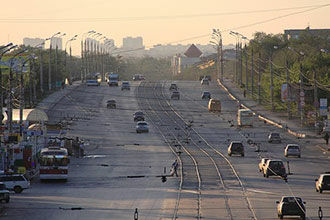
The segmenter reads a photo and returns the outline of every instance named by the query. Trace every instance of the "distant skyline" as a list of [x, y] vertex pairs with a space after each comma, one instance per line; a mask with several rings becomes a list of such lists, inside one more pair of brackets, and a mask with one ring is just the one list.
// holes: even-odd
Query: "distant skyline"
[[283, 33], [284, 29], [302, 29], [309, 26], [314, 28], [330, 28], [330, 5], [330, 0], [277, 0], [275, 5], [274, 1], [250, 0], [234, 0], [230, 1], [212, 0], [197, 1], [185, 0], [178, 1], [174, 0], [138, 0], [123, 1], [107, 0], [57, 0], [56, 2], [47, 0], [33, 0], [28, 1], [14, 0], [2, 2], [3, 9], [0, 15], [0, 45], [9, 42], [22, 45], [24, 37], [45, 39], [60, 31], [67, 34], [63, 39], [63, 44], [78, 33], [78, 40], [72, 42], [74, 54], [79, 54], [81, 34], [90, 30], [94, 30], [115, 41], [116, 46], [121, 46], [123, 37], [133, 37], [142, 36], [145, 47], [149, 48], [157, 44], [208, 44], [213, 27], [222, 31], [224, 44], [235, 43], [235, 38], [228, 34], [230, 30], [237, 31], [249, 38], [257, 31], [276, 34]]

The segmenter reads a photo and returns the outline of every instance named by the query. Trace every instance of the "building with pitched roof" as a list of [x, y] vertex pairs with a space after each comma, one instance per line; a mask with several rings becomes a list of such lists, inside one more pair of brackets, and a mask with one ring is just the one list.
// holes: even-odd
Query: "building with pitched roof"
[[193, 44], [184, 52], [184, 55], [178, 54], [172, 57], [172, 61], [171, 63], [173, 75], [175, 75], [180, 74], [183, 69], [191, 66], [201, 61], [201, 58], [200, 58], [203, 53]]

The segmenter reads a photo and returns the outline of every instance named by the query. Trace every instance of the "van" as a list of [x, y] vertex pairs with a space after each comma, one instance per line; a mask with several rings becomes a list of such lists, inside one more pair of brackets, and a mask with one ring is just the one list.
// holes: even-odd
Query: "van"
[[253, 127], [253, 112], [251, 110], [245, 109], [239, 109], [238, 111], [237, 118], [238, 116], [237, 121], [239, 127], [245, 126], [249, 126]]
[[7, 189], [15, 192], [16, 193], [21, 193], [24, 189], [28, 189], [30, 186], [30, 182], [23, 176], [25, 175], [17, 174], [4, 174], [0, 176], [0, 182], [3, 182], [6, 186]]
[[208, 111], [213, 112], [221, 112], [221, 104], [220, 100], [216, 99], [210, 99], [208, 105]]

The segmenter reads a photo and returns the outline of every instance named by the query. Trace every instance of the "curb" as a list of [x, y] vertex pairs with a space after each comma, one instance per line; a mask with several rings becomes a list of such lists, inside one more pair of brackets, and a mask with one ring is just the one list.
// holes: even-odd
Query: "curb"
[[[245, 109], [252, 111], [254, 115], [258, 117], [261, 121], [262, 120], [267, 123], [277, 127], [285, 130], [290, 134], [296, 137], [301, 138], [311, 138], [312, 136], [302, 133], [296, 132], [293, 130], [287, 127], [285, 127], [280, 123], [266, 117], [259, 113], [255, 111], [254, 111], [247, 106], [243, 104], [240, 105]], [[217, 80], [218, 84], [228, 93], [228, 96], [234, 100], [239, 103], [240, 102], [238, 98], [236, 98], [222, 82], [218, 79]]]

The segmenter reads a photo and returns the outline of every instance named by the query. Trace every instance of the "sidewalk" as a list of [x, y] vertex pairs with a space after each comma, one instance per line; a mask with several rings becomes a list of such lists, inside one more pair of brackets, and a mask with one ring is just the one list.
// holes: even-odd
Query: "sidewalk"
[[39, 103], [38, 104], [36, 108], [40, 109], [46, 112], [46, 113], [50, 111], [64, 96], [70, 93], [80, 85], [81, 85], [81, 81], [76, 81], [71, 84], [65, 87], [65, 88], [54, 92], [44, 99]]
[[229, 79], [225, 78], [222, 84], [218, 79], [218, 84], [226, 91], [228, 92], [231, 98], [239, 102], [245, 108], [252, 110], [260, 119], [265, 121], [265, 123], [271, 124], [274, 126], [281, 128], [285, 130], [292, 135], [300, 138], [304, 138], [313, 139], [312, 141], [317, 145], [324, 151], [330, 150], [330, 145], [326, 145], [322, 135], [317, 135], [314, 129], [309, 128], [300, 126], [300, 119], [288, 119], [286, 112], [272, 112], [266, 109], [251, 98], [248, 93], [244, 98], [243, 89], [239, 88], [236, 84]]

